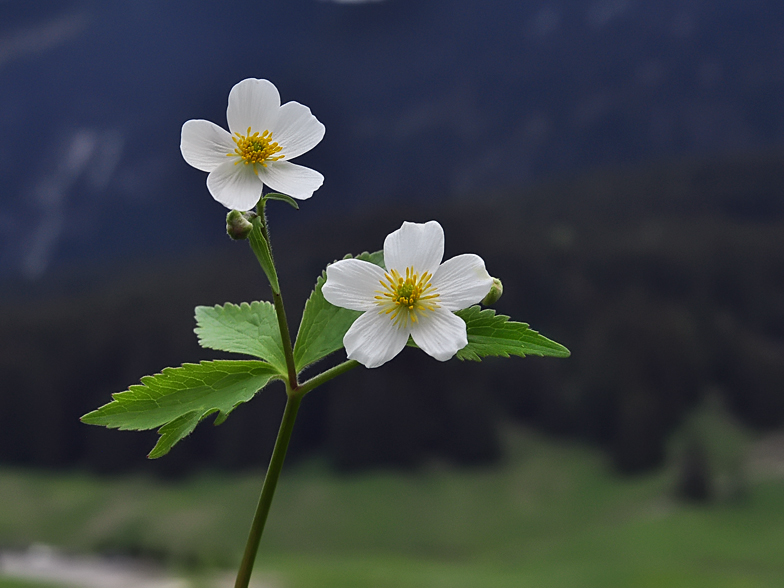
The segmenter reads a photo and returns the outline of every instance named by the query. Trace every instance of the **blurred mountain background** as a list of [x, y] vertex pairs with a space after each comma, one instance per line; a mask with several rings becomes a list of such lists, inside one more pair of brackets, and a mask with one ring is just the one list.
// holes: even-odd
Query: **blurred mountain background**
[[384, 236], [405, 221], [440, 220], [446, 231], [446, 256], [476, 251], [507, 289], [497, 308], [571, 348], [569, 360], [525, 359], [442, 365], [411, 349], [380, 370], [354, 372], [314, 393], [304, 405], [292, 446], [292, 458], [320, 454], [341, 470], [416, 466], [433, 459], [477, 465], [503, 458], [499, 430], [510, 420], [604, 447], [619, 472], [640, 472], [663, 464], [668, 439], [707, 398], [718, 398], [737, 422], [759, 431], [781, 426], [784, 418], [784, 4], [770, 0], [673, 1], [595, 0], [497, 2], [388, 0], [363, 5], [309, 0], [231, 3], [54, 1], [27, 3], [4, 0], [0, 10], [0, 463], [113, 471], [148, 469], [171, 476], [201, 468], [256, 468], [266, 463], [285, 398], [274, 388], [237, 410], [223, 427], [202, 426], [162, 461], [144, 462], [156, 434], [124, 433], [83, 426], [77, 418], [149, 373], [219, 355], [197, 348], [192, 307], [270, 298], [248, 245], [230, 242], [223, 231], [225, 210], [208, 196], [204, 175], [184, 164], [178, 149], [181, 124], [200, 117], [225, 125], [226, 98], [232, 85], [246, 77], [268, 78], [278, 86], [283, 101], [302, 101], [327, 126], [326, 138], [300, 162], [325, 174], [325, 185], [296, 212], [273, 202], [270, 212], [275, 250], [293, 330], [317, 275], [335, 258], [381, 247]]

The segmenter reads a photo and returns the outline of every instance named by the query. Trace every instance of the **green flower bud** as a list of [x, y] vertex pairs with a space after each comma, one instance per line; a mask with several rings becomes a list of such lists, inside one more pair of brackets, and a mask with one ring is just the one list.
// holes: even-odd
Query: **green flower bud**
[[257, 216], [255, 212], [243, 212], [236, 210], [232, 210], [227, 214], [226, 221], [226, 230], [228, 235], [235, 240], [242, 240], [247, 239], [253, 227], [251, 220]]
[[503, 292], [503, 286], [501, 281], [497, 278], [493, 278], [493, 284], [489, 292], [481, 302], [482, 305], [487, 306], [491, 306], [496, 303], [501, 296]]

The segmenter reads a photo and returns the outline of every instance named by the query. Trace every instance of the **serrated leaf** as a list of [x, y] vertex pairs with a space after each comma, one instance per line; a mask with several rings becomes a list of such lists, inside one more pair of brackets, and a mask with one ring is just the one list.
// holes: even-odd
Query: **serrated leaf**
[[252, 220], [253, 227], [248, 237], [248, 239], [251, 247], [268, 279], [272, 289], [277, 294], [281, 293], [278, 280], [269, 245], [261, 230], [262, 218], [258, 216]]
[[218, 360], [185, 365], [175, 368], [165, 368], [162, 373], [143, 377], [140, 385], [133, 385], [126, 391], [114, 394], [111, 402], [83, 416], [81, 420], [86, 423], [124, 430], [145, 430], [160, 427], [161, 438], [148, 457], [160, 457], [169, 451], [173, 445], [189, 434], [201, 420], [213, 413], [218, 412], [217, 422], [221, 422], [240, 404], [249, 400], [272, 379], [279, 375], [276, 369], [268, 363], [259, 361], [240, 361]]
[[[372, 253], [365, 251], [355, 257], [355, 258], [360, 260], [369, 262], [382, 268], [382, 269], [386, 269], [384, 263], [384, 254], [383, 250], [379, 250]], [[343, 259], [349, 259], [353, 257], [351, 254], [346, 254]]]
[[478, 306], [473, 306], [455, 313], [466, 322], [468, 345], [457, 352], [456, 357], [461, 360], [480, 361], [482, 357], [493, 356], [508, 357], [513, 354], [522, 357], [529, 355], [561, 357], [567, 357], [571, 354], [568, 349], [531, 329], [524, 323], [510, 321], [508, 316], [496, 314], [492, 309], [482, 309]]
[[158, 431], [161, 437], [148, 455], [149, 459], [156, 459], [168, 453], [176, 443], [191, 433], [202, 419], [209, 415], [201, 415], [200, 411], [196, 410], [187, 413], [163, 426]]
[[287, 203], [297, 210], [300, 208], [296, 200], [289, 196], [281, 193], [268, 193], [264, 195], [265, 199], [282, 201]]
[[198, 337], [200, 345], [206, 348], [250, 355], [265, 360], [275, 367], [281, 375], [288, 372], [276, 314], [273, 304], [265, 301], [249, 303], [217, 305], [213, 307], [199, 306], [194, 309], [197, 326], [194, 331]]
[[[294, 356], [297, 372], [343, 347], [343, 337], [351, 325], [363, 313], [334, 306], [325, 300], [321, 290], [326, 280], [326, 271], [318, 279], [314, 290], [306, 303], [294, 348]], [[383, 268], [383, 250], [372, 253], [365, 252], [355, 257], [361, 260], [370, 262]], [[344, 259], [352, 258], [348, 254]]]

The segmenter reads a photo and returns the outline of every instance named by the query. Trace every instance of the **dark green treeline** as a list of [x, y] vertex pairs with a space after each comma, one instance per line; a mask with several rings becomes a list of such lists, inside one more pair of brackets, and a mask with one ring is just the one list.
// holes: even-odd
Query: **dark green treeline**
[[[309, 222], [305, 228], [276, 231], [274, 206], [271, 212], [274, 244], [292, 328], [296, 330], [300, 308], [325, 264], [348, 253], [381, 248], [384, 236], [406, 220], [422, 222], [435, 217], [445, 227], [447, 257], [466, 252], [480, 253], [492, 274], [503, 279], [506, 292], [495, 308], [568, 346], [574, 355], [565, 360], [535, 358], [440, 364], [412, 348], [379, 370], [356, 370], [314, 392], [305, 400], [294, 436], [292, 457], [323, 453], [337, 468], [412, 467], [434, 458], [465, 464], [485, 463], [500, 458], [499, 425], [507, 420], [525, 422], [555, 434], [581, 438], [605, 447], [619, 471], [639, 471], [662, 463], [666, 438], [706, 395], [720, 395], [739, 420], [759, 429], [784, 423], [784, 157], [767, 156], [711, 162], [678, 162], [558, 181], [533, 189], [424, 205], [416, 200]], [[110, 395], [167, 366], [225, 356], [199, 348], [193, 330], [193, 306], [270, 298], [250, 250], [243, 243], [230, 244], [203, 260], [140, 265], [114, 276], [72, 276], [71, 294], [26, 298], [11, 292], [0, 308], [0, 463], [83, 468], [105, 472], [144, 468], [172, 475], [203, 467], [232, 468], [258, 467], [268, 460], [284, 401], [282, 387], [274, 384], [216, 428], [204, 423], [164, 459], [147, 464], [144, 457], [156, 440], [155, 432], [120, 432], [82, 425], [77, 417], [108, 401]]]

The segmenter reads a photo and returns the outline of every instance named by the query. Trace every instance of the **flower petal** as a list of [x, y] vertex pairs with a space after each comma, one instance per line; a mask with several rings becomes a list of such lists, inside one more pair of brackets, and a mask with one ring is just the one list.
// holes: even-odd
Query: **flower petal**
[[202, 171], [210, 172], [227, 161], [227, 154], [234, 152], [235, 146], [228, 131], [207, 120], [196, 119], [187, 121], [183, 125], [181, 135], [181, 150], [183, 157], [188, 164]]
[[282, 148], [280, 152], [288, 161], [308, 151], [317, 145], [325, 135], [325, 126], [313, 115], [308, 107], [296, 102], [289, 102], [280, 107], [274, 126], [269, 129], [273, 135], [273, 141], [277, 142]]
[[263, 186], [251, 165], [237, 164], [231, 160], [223, 163], [209, 174], [207, 180], [207, 186], [214, 199], [230, 209], [245, 211], [252, 209], [260, 199]]
[[465, 322], [458, 316], [443, 308], [436, 308], [433, 312], [420, 313], [420, 319], [411, 325], [411, 334], [416, 344], [429, 355], [440, 361], [446, 361], [452, 358], [458, 350], [466, 346], [468, 342]]
[[227, 112], [227, 119], [230, 132], [245, 135], [250, 127], [253, 131], [261, 133], [265, 130], [269, 130], [275, 124], [280, 106], [280, 97], [277, 89], [269, 80], [249, 78], [238, 83], [230, 90]]
[[434, 220], [423, 224], [419, 223], [404, 222], [401, 228], [387, 236], [384, 243], [384, 255], [385, 265], [388, 270], [396, 270], [404, 275], [406, 267], [413, 267], [415, 271], [421, 275], [425, 272], [435, 273], [443, 257], [444, 245], [444, 233], [440, 224]]
[[354, 322], [345, 335], [343, 341], [349, 359], [354, 359], [368, 368], [375, 368], [394, 358], [405, 346], [408, 340], [409, 334], [407, 329], [399, 327], [390, 319], [388, 314], [379, 313], [375, 309], [364, 313]]
[[442, 307], [450, 311], [460, 310], [479, 302], [487, 295], [493, 283], [492, 278], [487, 272], [482, 258], [474, 254], [464, 254], [452, 258], [443, 263], [435, 273], [431, 281], [439, 296], [436, 302]]
[[310, 198], [315, 190], [321, 186], [324, 179], [323, 175], [316, 171], [299, 165], [283, 161], [267, 162], [267, 167], [257, 166], [258, 176], [268, 187], [297, 199], [304, 200]]
[[327, 267], [327, 280], [321, 290], [326, 300], [336, 306], [358, 311], [379, 310], [374, 297], [380, 288], [380, 283], [384, 277], [384, 270], [372, 263], [356, 259], [346, 259], [335, 262]]

